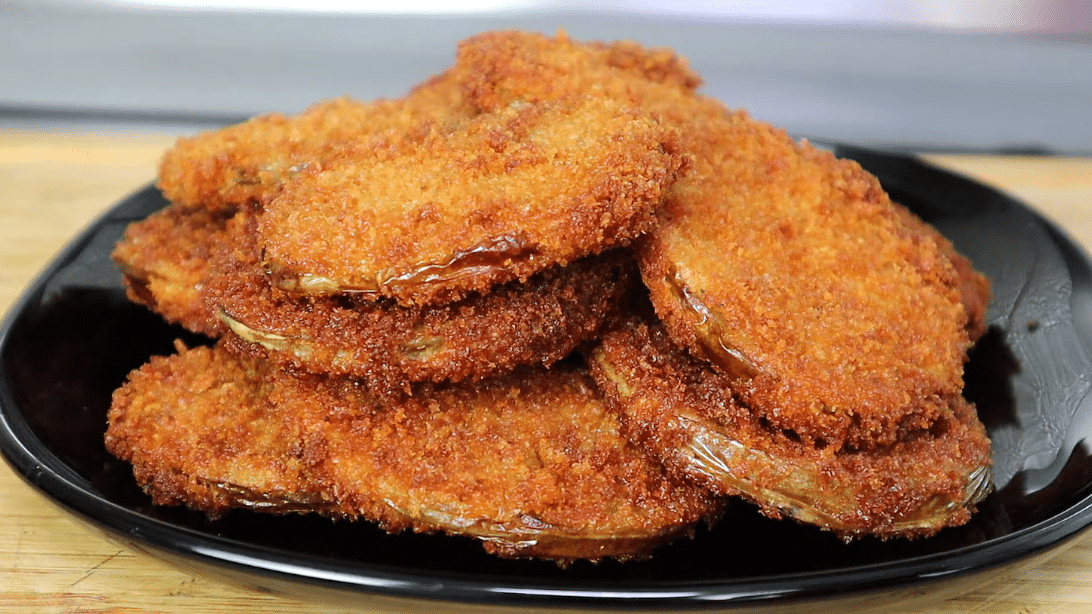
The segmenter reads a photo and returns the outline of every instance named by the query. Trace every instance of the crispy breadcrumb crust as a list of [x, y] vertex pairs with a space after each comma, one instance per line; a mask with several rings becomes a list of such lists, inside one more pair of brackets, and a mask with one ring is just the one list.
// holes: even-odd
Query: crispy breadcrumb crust
[[335, 506], [324, 498], [320, 483], [312, 479], [301, 449], [305, 424], [280, 410], [270, 401], [276, 369], [258, 362], [241, 363], [225, 352], [203, 347], [188, 349], [178, 344], [178, 355], [154, 356], [143, 366], [130, 373], [125, 383], [113, 393], [105, 439], [107, 449], [115, 456], [132, 464], [135, 478], [156, 505], [185, 505], [217, 516], [235, 507], [282, 513], [297, 511], [335, 512]]
[[975, 342], [985, 334], [988, 328], [987, 313], [989, 304], [992, 298], [992, 288], [989, 279], [975, 268], [968, 258], [957, 251], [954, 245], [934, 227], [920, 218], [905, 206], [894, 203], [895, 212], [912, 233], [911, 237], [916, 234], [923, 239], [935, 242], [941, 254], [950, 261], [957, 274], [957, 287], [966, 317], [965, 327], [971, 342]]
[[909, 228], [876, 179], [854, 163], [792, 139], [781, 130], [741, 116], [706, 125], [707, 137], [720, 143], [697, 162], [687, 184], [671, 194], [660, 215], [661, 224], [644, 238], [637, 251], [642, 274], [658, 313], [672, 337], [682, 345], [694, 348], [731, 378], [741, 399], [775, 426], [791, 430], [807, 442], [863, 447], [887, 445], [930, 425], [947, 411], [947, 399], [961, 393], [963, 366], [971, 342], [959, 289], [959, 275], [936, 241]]
[[467, 103], [482, 111], [497, 110], [515, 102], [553, 100], [575, 94], [589, 95], [639, 103], [659, 111], [670, 106], [673, 98], [679, 95], [690, 96], [703, 81], [688, 65], [687, 61], [670, 50], [647, 48], [631, 41], [581, 43], [560, 32], [552, 37], [539, 33], [515, 31], [482, 32], [459, 43], [454, 71], [464, 83]]
[[235, 212], [227, 209], [186, 208], [172, 205], [128, 225], [122, 238], [113, 248], [112, 257], [121, 270], [129, 299], [154, 311], [170, 322], [202, 334], [218, 336], [226, 330], [222, 322], [206, 308], [202, 285], [209, 272], [209, 261], [212, 250], [227, 238], [226, 226]]
[[460, 45], [456, 71], [482, 75], [466, 92], [469, 103], [486, 110], [521, 101], [542, 101], [584, 92], [618, 100], [645, 110], [680, 130], [681, 149], [690, 162], [685, 175], [672, 185], [656, 226], [637, 245], [642, 274], [658, 312], [676, 342], [694, 349], [735, 379], [739, 393], [767, 419], [809, 441], [862, 446], [890, 444], [905, 433], [927, 426], [947, 409], [945, 399], [962, 388], [962, 365], [973, 336], [982, 334], [989, 285], [937, 233], [924, 231], [912, 214], [892, 203], [875, 178], [851, 161], [841, 160], [695, 91], [700, 82], [674, 54], [630, 44], [578, 43], [566, 37], [503, 31], [472, 37]]
[[272, 286], [264, 274], [251, 232], [252, 216], [241, 215], [229, 222], [229, 237], [213, 250], [210, 275], [202, 284], [209, 311], [219, 314], [235, 332], [225, 338], [229, 350], [268, 357], [289, 367], [357, 378], [376, 394], [402, 393], [412, 382], [474, 379], [506, 372], [520, 364], [553, 364], [597, 334], [607, 316], [616, 310], [618, 300], [637, 279], [630, 254], [617, 250], [544, 271], [525, 282], [512, 282], [455, 303], [422, 307], [402, 307], [388, 300], [374, 302], [352, 295], [336, 297], [293, 296]]
[[276, 284], [287, 291], [307, 294], [360, 293], [368, 296], [393, 298], [405, 305], [445, 303], [514, 279], [523, 280], [546, 268], [627, 243], [653, 226], [654, 213], [682, 166], [671, 129], [612, 100], [578, 96], [555, 102], [511, 105], [433, 132], [417, 146], [385, 159], [344, 157], [320, 170], [306, 169], [295, 174], [266, 206], [258, 225], [261, 245]]
[[784, 516], [819, 526], [847, 539], [867, 534], [885, 537], [921, 537], [967, 521], [979, 501], [990, 491], [991, 445], [972, 405], [958, 395], [946, 399], [948, 411], [927, 428], [907, 434], [895, 444], [865, 450], [812, 445], [769, 423], [737, 400], [726, 378], [676, 347], [659, 326], [650, 327], [639, 321], [630, 321], [607, 334], [591, 355], [592, 372], [611, 406], [620, 414], [625, 434], [674, 471], [725, 495], [739, 495], [758, 504], [763, 513], [776, 519]]
[[620, 437], [616, 417], [605, 409], [587, 374], [571, 368], [535, 369], [470, 385], [426, 387], [399, 404], [381, 403], [353, 380], [320, 377], [294, 378], [262, 361], [235, 357], [221, 349], [201, 347], [154, 359], [133, 374], [114, 396], [106, 439], [110, 452], [133, 463], [135, 476], [157, 504], [184, 504], [216, 515], [236, 506], [275, 513], [304, 511], [301, 502], [324, 515], [372, 520], [387, 531], [439, 531], [478, 538], [489, 552], [508, 557], [538, 557], [559, 560], [647, 557], [655, 547], [690, 533], [698, 522], [715, 518], [722, 502], [701, 488], [668, 478], [662, 466]]
[[[702, 489], [668, 477], [659, 462], [653, 461], [619, 435], [617, 417], [606, 410], [590, 378], [582, 371], [560, 368], [552, 370], [525, 370], [513, 376], [485, 380], [473, 386], [450, 386], [415, 395], [399, 406], [335, 416], [324, 431], [328, 458], [342, 460], [329, 468], [331, 483], [346, 496], [350, 508], [365, 513], [374, 506], [389, 506], [414, 519], [414, 527], [472, 526], [485, 541], [487, 550], [503, 556], [543, 556], [566, 559], [633, 558], [647, 556], [655, 546], [688, 533], [703, 518], [713, 518], [721, 504]], [[356, 393], [344, 388], [332, 397], [339, 400]], [[290, 397], [300, 403], [305, 399], [302, 393]]]
[[[985, 330], [990, 283], [934, 229], [888, 199], [872, 175], [698, 92], [701, 79], [673, 52], [630, 43], [578, 43], [565, 36], [493, 31], [461, 42], [454, 66], [397, 100], [322, 102], [294, 118], [275, 114], [180, 141], [163, 157], [158, 184], [173, 205], [130, 228], [115, 252], [130, 298], [195, 331], [226, 336], [219, 345], [152, 360], [115, 393], [106, 440], [157, 503], [188, 505], [215, 515], [238, 506], [278, 513], [304, 511], [374, 520], [387, 530], [445, 531], [475, 536], [493, 553], [559, 560], [642, 557], [719, 511], [722, 494], [742, 494], [772, 516], [785, 515], [848, 535], [917, 536], [965, 521], [989, 483], [989, 443], [971, 405], [958, 396], [966, 350]], [[663, 325], [613, 330], [591, 354], [594, 371], [615, 412], [606, 412], [583, 371], [564, 363], [551, 372], [536, 368], [471, 383], [524, 362], [553, 363], [594, 332], [627, 283], [621, 256], [587, 257], [636, 240], [641, 271]], [[466, 379], [460, 384], [410, 384], [418, 380]]]
[[245, 208], [229, 217], [226, 210], [189, 209], [174, 205], [130, 226], [113, 255], [124, 271], [129, 297], [188, 329], [214, 337], [224, 336], [230, 350], [270, 358], [289, 368], [357, 377], [376, 393], [401, 395], [412, 382], [479, 378], [504, 372], [522, 364], [553, 364], [595, 335], [637, 276], [630, 255], [617, 250], [538, 273], [525, 283], [511, 282], [485, 294], [475, 294], [455, 303], [423, 307], [402, 307], [388, 300], [368, 301], [354, 295], [328, 297], [294, 296], [272, 287], [263, 270], [253, 232], [254, 213]]
[[158, 185], [167, 199], [185, 207], [201, 207], [215, 210], [265, 202], [277, 192], [282, 182], [301, 170], [321, 168], [330, 161], [347, 156], [382, 158], [396, 153], [400, 147], [410, 146], [429, 132], [433, 125], [459, 120], [473, 114], [474, 110], [463, 102], [462, 85], [449, 74], [442, 73], [419, 85], [404, 97], [364, 102], [348, 98], [340, 98], [319, 102], [297, 115], [267, 114], [243, 123], [179, 139], [164, 155], [159, 166]]

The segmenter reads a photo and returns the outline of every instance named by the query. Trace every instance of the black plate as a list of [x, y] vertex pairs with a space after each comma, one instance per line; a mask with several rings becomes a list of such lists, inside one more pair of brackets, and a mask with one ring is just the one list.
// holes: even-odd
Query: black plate
[[214, 522], [184, 509], [153, 507], [135, 484], [129, 467], [108, 455], [103, 446], [104, 417], [111, 394], [128, 372], [156, 353], [170, 353], [175, 337], [193, 338], [125, 300], [118, 273], [107, 255], [127, 224], [165, 205], [158, 192], [149, 187], [123, 202], [71, 244], [35, 282], [5, 320], [0, 345], [0, 448], [15, 470], [62, 508], [132, 547], [223, 578], [294, 595], [372, 599], [394, 606], [420, 599], [495, 605], [600, 608], [742, 609], [773, 605], [817, 605], [883, 593], [906, 596], [965, 590], [1004, 567], [1043, 559], [1092, 523], [1092, 460], [1083, 442], [1092, 429], [1092, 272], [1088, 257], [1071, 240], [1020, 203], [996, 191], [905, 157], [840, 147], [838, 154], [856, 159], [879, 177], [893, 196], [939, 227], [993, 281], [995, 296], [989, 314], [992, 329], [975, 350], [967, 370], [967, 395], [975, 401], [994, 441], [997, 488], [968, 525], [919, 541], [864, 539], [848, 544], [814, 528], [766, 519], [744, 504], [735, 505], [716, 529], [662, 549], [650, 562], [577, 564], [563, 570], [546, 562], [501, 560], [486, 555], [475, 541], [441, 536], [388, 535], [365, 523], [336, 523], [310, 516], [271, 517], [240, 510]]

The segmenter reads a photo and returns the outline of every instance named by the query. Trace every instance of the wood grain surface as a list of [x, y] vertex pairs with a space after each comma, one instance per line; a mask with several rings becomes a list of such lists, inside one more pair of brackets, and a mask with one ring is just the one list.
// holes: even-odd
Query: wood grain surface
[[[65, 517], [5, 465], [0, 468], [0, 612], [203, 612], [282, 612], [296, 614], [347, 612], [384, 612], [387, 605], [365, 601], [352, 607], [294, 599], [236, 587], [218, 579], [191, 575], [145, 555], [121, 547]], [[171, 135], [142, 133], [66, 134], [0, 132], [0, 310], [5, 312], [21, 291], [71, 237], [118, 201], [151, 181], [159, 155], [174, 140]], [[999, 614], [1073, 614], [1092, 611], [1092, 537], [1085, 537], [1051, 560], [945, 601], [904, 609], [896, 603], [881, 604], [889, 610], [911, 614], [989, 612]], [[1088, 250], [1092, 250], [1092, 159], [1035, 158], [945, 155], [928, 158], [932, 161], [988, 183], [1021, 198], [1058, 223]]]

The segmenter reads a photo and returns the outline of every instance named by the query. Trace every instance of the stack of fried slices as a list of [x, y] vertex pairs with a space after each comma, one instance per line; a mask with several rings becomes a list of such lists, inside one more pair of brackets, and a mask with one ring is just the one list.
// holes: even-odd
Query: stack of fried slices
[[171, 205], [130, 227], [114, 252], [132, 299], [217, 342], [149, 360], [115, 393], [105, 440], [112, 453], [132, 463], [137, 480], [158, 504], [182, 504], [217, 515], [236, 508], [368, 519], [388, 530], [440, 531], [477, 538], [496, 555], [556, 559], [645, 558], [657, 547], [717, 518], [728, 496], [742, 496], [773, 517], [788, 516], [844, 535], [921, 536], [965, 522], [990, 486], [990, 446], [972, 405], [961, 396], [967, 351], [984, 330], [989, 284], [941, 235], [891, 200], [865, 171], [696, 92], [701, 80], [675, 54], [626, 42], [581, 44], [562, 36], [498, 31], [462, 42], [454, 65], [397, 100], [323, 102], [295, 117], [273, 115], [180, 141], [163, 158], [158, 184]]

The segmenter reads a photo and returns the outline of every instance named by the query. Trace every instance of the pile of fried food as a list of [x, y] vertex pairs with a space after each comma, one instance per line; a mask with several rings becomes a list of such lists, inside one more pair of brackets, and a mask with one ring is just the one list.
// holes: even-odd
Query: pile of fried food
[[492, 31], [461, 42], [454, 65], [395, 100], [322, 102], [296, 117], [272, 115], [179, 141], [162, 160], [158, 184], [170, 206], [129, 227], [114, 253], [132, 299], [217, 342], [151, 358], [114, 394], [105, 441], [157, 504], [181, 504], [216, 516], [236, 507], [272, 513], [313, 512], [340, 519], [366, 519], [389, 531], [435, 531], [478, 538], [494, 554], [559, 561], [645, 558], [657, 547], [718, 519], [730, 497], [748, 499], [767, 515], [816, 525], [842, 536], [919, 537], [965, 522], [991, 488], [990, 444], [973, 406], [961, 395], [967, 352], [984, 331], [990, 285], [938, 232], [889, 198], [873, 175], [698, 92], [700, 78], [676, 54], [631, 43], [580, 43], [561, 35]]

